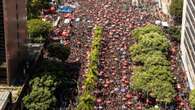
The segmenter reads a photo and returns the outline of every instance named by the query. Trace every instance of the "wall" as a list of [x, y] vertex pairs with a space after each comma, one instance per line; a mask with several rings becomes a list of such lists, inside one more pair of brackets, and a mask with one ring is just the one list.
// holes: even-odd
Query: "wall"
[[6, 55], [7, 69], [7, 83], [10, 85], [18, 75], [16, 74], [18, 70], [21, 67], [18, 67], [19, 64], [22, 59], [23, 56], [20, 54], [23, 52], [22, 48], [25, 43], [26, 35], [26, 17], [25, 0], [3, 0], [4, 8], [4, 18], [5, 36]]
[[193, 23], [194, 21], [195, 23], [195, 13], [193, 12], [195, 9], [195, 2], [191, 2], [194, 0], [188, 0], [188, 3], [187, 0], [184, 0], [183, 11], [182, 25], [181, 36], [181, 44], [180, 46], [181, 50], [181, 54], [182, 60], [184, 67], [187, 76], [190, 89], [191, 89], [195, 88], [195, 46], [194, 48], [195, 43], [195, 39], [194, 37], [195, 33], [194, 31], [195, 27]]

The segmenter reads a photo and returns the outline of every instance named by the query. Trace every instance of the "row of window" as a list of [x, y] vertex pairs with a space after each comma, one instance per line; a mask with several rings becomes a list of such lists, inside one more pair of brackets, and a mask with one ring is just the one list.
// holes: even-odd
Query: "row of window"
[[5, 62], [5, 44], [4, 31], [4, 25], [3, 12], [3, 3], [2, 2], [4, 1], [0, 0], [0, 66], [2, 62]]
[[[195, 77], [193, 76], [195, 76], [194, 72], [195, 68], [194, 61], [194, 57], [192, 55], [193, 52], [191, 50], [189, 44], [189, 40], [187, 40], [189, 38], [185, 38], [187, 39], [185, 41], [184, 39], [184, 44], [187, 51], [187, 54], [184, 55], [186, 55], [186, 59], [189, 66], [190, 64], [192, 67], [193, 68], [188, 67], [189, 71], [191, 71], [190, 74], [190, 78], [195, 81]], [[186, 34], [185, 32], [185, 36], [188, 36]]]
[[192, 71], [190, 75], [191, 79], [194, 80], [195, 80], [195, 73], [194, 75], [195, 69], [195, 31], [194, 33], [195, 27], [195, 0], [187, 0], [186, 18], [185, 25], [185, 30], [184, 34], [185, 38], [184, 39], [184, 43], [187, 53], [188, 54], [185, 54], [187, 58], [187, 60], [186, 58], [188, 64], [190, 64], [192, 68], [189, 67], [190, 71]]

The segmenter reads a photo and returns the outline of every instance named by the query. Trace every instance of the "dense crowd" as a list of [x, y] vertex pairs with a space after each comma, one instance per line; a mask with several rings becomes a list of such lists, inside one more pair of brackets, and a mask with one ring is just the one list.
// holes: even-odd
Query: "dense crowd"
[[[129, 80], [132, 74], [131, 70], [132, 66], [129, 55], [128, 48], [134, 42], [131, 36], [131, 30], [149, 23], [154, 23], [155, 19], [152, 13], [148, 12], [146, 8], [140, 8], [136, 6], [132, 6], [131, 2], [127, 0], [82, 0], [77, 2], [69, 0], [70, 1], [64, 1], [65, 5], [70, 4], [77, 4], [72, 13], [56, 13], [52, 16], [54, 20], [57, 20], [60, 15], [60, 19], [58, 25], [54, 28], [52, 33], [51, 38], [71, 47], [71, 54], [67, 62], [77, 62], [81, 63], [80, 74], [80, 80], [79, 85], [81, 88], [82, 84], [83, 76], [85, 72], [87, 63], [87, 55], [90, 49], [91, 41], [91, 32], [94, 25], [99, 25], [103, 27], [104, 31], [101, 52], [98, 78], [97, 87], [94, 91], [96, 98], [96, 104], [94, 108], [98, 110], [126, 110], [133, 109], [142, 110], [145, 105], [143, 104], [148, 104], [150, 102], [141, 103], [142, 98], [141, 94], [130, 91], [129, 86], [130, 81]], [[65, 22], [67, 18], [69, 21]]]

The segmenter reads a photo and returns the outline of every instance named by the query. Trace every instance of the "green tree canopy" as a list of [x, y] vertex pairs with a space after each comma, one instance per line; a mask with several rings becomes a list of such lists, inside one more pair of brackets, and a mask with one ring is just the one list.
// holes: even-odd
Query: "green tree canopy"
[[155, 65], [159, 65], [166, 66], [170, 65], [170, 64], [165, 55], [160, 51], [150, 51], [147, 53], [141, 53], [134, 56], [132, 56], [132, 61], [136, 63], [141, 63], [147, 65], [145, 66]]
[[38, 88], [33, 88], [33, 90], [29, 93], [31, 94], [29, 94], [23, 98], [23, 102], [25, 106], [28, 110], [46, 110], [51, 109], [55, 107], [56, 99], [52, 92], [49, 90], [47, 89], [49, 88], [40, 88], [36, 87]]
[[77, 110], [93, 110], [94, 109], [94, 105], [95, 97], [91, 95], [89, 91], [84, 91], [84, 92], [79, 98], [79, 104], [77, 106]]
[[165, 35], [164, 34], [159, 26], [153, 24], [150, 24], [146, 25], [147, 26], [137, 28], [132, 31], [132, 35], [135, 39], [136, 37], [136, 41], [137, 40], [141, 39], [139, 37], [142, 35], [153, 32], [157, 33], [161, 35]]
[[51, 31], [52, 25], [51, 23], [44, 21], [43, 21], [39, 19], [30, 19], [32, 20], [28, 20], [27, 25], [27, 26], [29, 37], [33, 42], [38, 42], [43, 41], [47, 38], [50, 31]]
[[137, 42], [139, 43], [145, 47], [146, 48], [151, 48], [155, 50], [166, 51], [167, 51], [170, 46], [168, 39], [166, 37], [159, 34], [155, 32], [151, 32], [140, 36], [140, 40]]
[[[157, 74], [150, 72], [152, 73], [147, 72], [144, 72], [140, 73], [136, 73], [132, 76], [131, 81], [132, 79], [132, 87], [136, 90], [144, 92], [148, 94], [152, 97], [158, 99], [156, 100], [162, 103], [170, 103], [173, 101], [173, 97], [174, 99], [176, 93], [172, 84], [169, 82], [170, 78], [168, 79], [164, 79], [166, 78], [167, 78], [170, 76], [166, 73], [155, 73]], [[162, 78], [164, 78], [163, 79], [159, 79]]]
[[147, 84], [146, 89], [147, 93], [148, 92], [150, 96], [156, 98], [157, 101], [161, 103], [166, 104], [173, 102], [174, 97], [176, 96], [176, 92], [173, 86], [170, 82], [166, 81], [158, 80], [160, 79], [154, 79], [156, 80], [152, 80]]
[[49, 6], [49, 0], [27, 0], [27, 11], [28, 19], [38, 18], [39, 17], [42, 10], [43, 9], [50, 7]]
[[50, 73], [41, 73], [41, 75], [32, 79], [30, 82], [30, 85], [32, 89], [30, 93], [23, 98], [23, 100], [25, 107], [29, 110], [44, 110], [53, 109], [55, 107], [56, 103], [56, 98], [54, 94], [55, 89], [56, 91], [57, 84], [56, 77]]
[[70, 48], [63, 45], [64, 44], [56, 43], [52, 43], [48, 45], [47, 49], [50, 57], [54, 57], [60, 59], [61, 61], [65, 61], [68, 57], [70, 54]]

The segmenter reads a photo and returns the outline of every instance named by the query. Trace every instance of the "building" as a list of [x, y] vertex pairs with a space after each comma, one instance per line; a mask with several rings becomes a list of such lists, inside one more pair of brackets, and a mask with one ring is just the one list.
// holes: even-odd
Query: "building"
[[195, 88], [195, 30], [195, 1], [193, 0], [184, 0], [183, 11], [182, 25], [182, 29], [181, 34], [182, 34], [181, 39], [181, 54], [182, 60], [184, 67], [185, 70], [188, 78], [189, 86], [191, 89]]
[[8, 110], [8, 103], [12, 102], [11, 101], [11, 95], [9, 91], [5, 91], [1, 92], [0, 90], [0, 110]]
[[10, 85], [14, 82], [16, 81], [17, 77], [18, 77], [22, 76], [17, 73], [21, 73], [22, 70], [18, 70], [22, 68], [20, 65], [23, 61], [24, 55], [25, 57], [24, 45], [26, 41], [27, 34], [26, 29], [26, 18], [27, 20], [26, 13], [27, 13], [26, 8], [26, 0], [0, 0], [0, 24], [1, 22], [0, 29], [0, 83], [4, 83]]
[[169, 15], [169, 7], [171, 4], [171, 0], [156, 0], [158, 3], [159, 7], [162, 11], [164, 14]]

